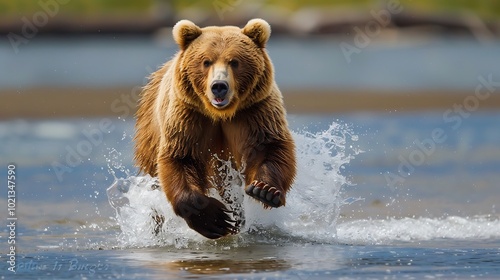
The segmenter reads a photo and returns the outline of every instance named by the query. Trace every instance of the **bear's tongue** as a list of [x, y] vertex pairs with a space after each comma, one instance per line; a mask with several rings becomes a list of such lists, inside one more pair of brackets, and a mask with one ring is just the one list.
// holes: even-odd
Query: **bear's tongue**
[[223, 106], [227, 105], [228, 101], [226, 98], [214, 98], [211, 103], [218, 108], [225, 107]]

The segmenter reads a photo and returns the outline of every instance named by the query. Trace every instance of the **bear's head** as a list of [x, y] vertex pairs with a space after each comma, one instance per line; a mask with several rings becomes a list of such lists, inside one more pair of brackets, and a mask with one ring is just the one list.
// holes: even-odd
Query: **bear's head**
[[181, 20], [173, 27], [173, 36], [180, 49], [177, 58], [174, 77], [177, 87], [176, 92], [183, 101], [199, 108], [201, 112], [215, 120], [224, 120], [233, 117], [237, 111], [264, 99], [270, 94], [274, 81], [273, 67], [265, 49], [268, 40], [271, 32], [270, 25], [262, 19], [252, 19], [242, 29], [234, 26], [225, 26], [219, 27], [213, 26], [202, 28], [187, 20]]

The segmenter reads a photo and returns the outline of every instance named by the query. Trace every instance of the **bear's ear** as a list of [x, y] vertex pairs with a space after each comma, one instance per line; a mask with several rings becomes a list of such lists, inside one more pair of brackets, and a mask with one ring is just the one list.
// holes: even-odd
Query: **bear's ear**
[[196, 25], [192, 22], [188, 20], [181, 20], [175, 24], [172, 31], [174, 39], [181, 49], [181, 50], [185, 50], [189, 45], [193, 41], [202, 34], [202, 30]]
[[242, 30], [242, 33], [249, 37], [259, 48], [264, 48], [270, 36], [271, 32], [271, 28], [269, 24], [265, 20], [261, 19], [253, 19], [248, 22]]

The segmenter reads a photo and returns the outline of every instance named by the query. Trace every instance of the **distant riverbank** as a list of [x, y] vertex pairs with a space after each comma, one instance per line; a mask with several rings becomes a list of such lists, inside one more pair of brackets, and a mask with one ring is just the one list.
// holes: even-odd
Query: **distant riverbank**
[[[463, 104], [475, 110], [500, 108], [499, 86], [500, 80], [500, 69], [498, 65], [500, 40], [482, 44], [471, 40], [443, 38], [438, 39], [399, 37], [385, 37], [381, 36], [365, 46], [347, 54], [340, 44], [356, 45], [352, 38], [326, 37], [322, 36], [306, 39], [278, 36], [272, 36], [267, 48], [275, 68], [275, 78], [283, 93], [288, 111], [294, 113], [330, 113], [360, 111], [374, 111], [389, 112], [413, 110], [442, 110], [453, 109], [454, 104]], [[112, 115], [132, 117], [141, 87], [147, 80], [147, 76], [175, 54], [178, 48], [169, 34], [162, 36], [99, 37], [63, 38], [35, 37], [16, 54], [5, 41], [0, 43], [0, 60], [3, 66], [0, 77], [0, 118], [49, 118]]]
[[[403, 92], [356, 90], [341, 90], [337, 89], [323, 90], [291, 90], [283, 88], [284, 99], [286, 107], [289, 113], [323, 114], [357, 112], [393, 112], [439, 110], [454, 110], [455, 103], [466, 110], [500, 110], [500, 94], [489, 94], [487, 90], [478, 95], [473, 91], [407, 91]], [[124, 118], [132, 117], [136, 110], [137, 98], [140, 91], [139, 87], [115, 87], [111, 88], [92, 89], [74, 88], [46, 88], [28, 89], [21, 92], [10, 90], [0, 91], [0, 95], [4, 102], [0, 102], [0, 119], [29, 118], [93, 117], [98, 116], [116, 116]]]

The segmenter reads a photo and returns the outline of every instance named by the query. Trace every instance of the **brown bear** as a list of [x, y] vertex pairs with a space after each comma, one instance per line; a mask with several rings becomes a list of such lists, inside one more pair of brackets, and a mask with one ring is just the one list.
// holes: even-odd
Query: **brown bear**
[[173, 36], [180, 49], [178, 53], [150, 76], [150, 80], [142, 92], [137, 113], [135, 159], [140, 171], [158, 177], [162, 188], [175, 213], [184, 219], [190, 227], [206, 237], [214, 239], [239, 232], [231, 216], [231, 212], [219, 200], [207, 196], [208, 189], [214, 187], [212, 178], [216, 176], [217, 158], [232, 161], [236, 168], [243, 173], [246, 182], [245, 193], [263, 203], [265, 208], [283, 206], [296, 173], [295, 147], [287, 122], [281, 93], [275, 83], [273, 66], [265, 48], [271, 32], [269, 24], [261, 19], [252, 19], [242, 29], [234, 26], [210, 27], [201, 28], [187, 20], [181, 20], [173, 28]]

